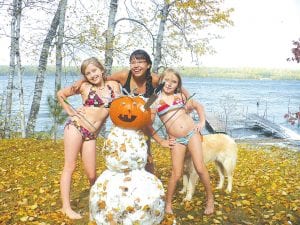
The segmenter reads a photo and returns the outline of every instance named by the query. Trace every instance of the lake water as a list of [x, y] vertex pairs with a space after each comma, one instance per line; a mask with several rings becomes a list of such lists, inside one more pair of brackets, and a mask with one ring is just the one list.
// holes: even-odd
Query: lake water
[[[191, 94], [195, 93], [194, 98], [204, 105], [207, 114], [214, 114], [221, 118], [225, 118], [226, 114], [229, 119], [228, 128], [230, 134], [234, 137], [239, 139], [250, 138], [263, 138], [265, 134], [263, 131], [252, 129], [246, 126], [245, 115], [252, 113], [256, 113], [283, 127], [293, 134], [294, 139], [300, 139], [300, 129], [297, 123], [294, 125], [289, 124], [283, 116], [288, 112], [288, 108], [292, 112], [296, 112], [300, 111], [300, 81], [294, 80], [247, 80], [231, 79], [209, 78], [183, 78], [183, 85]], [[48, 111], [47, 100], [47, 95], [53, 95], [54, 83], [54, 75], [47, 75], [44, 84], [42, 101], [36, 127], [36, 131], [44, 131], [49, 129], [51, 122]], [[24, 87], [26, 114], [28, 116], [33, 95], [35, 76], [25, 76], [24, 81]], [[73, 76], [69, 75], [62, 78], [63, 86], [70, 85], [81, 76]], [[7, 77], [0, 76], [0, 92], [3, 97], [7, 84]], [[68, 99], [75, 107], [82, 105], [80, 96], [74, 96]], [[14, 112], [18, 112], [18, 93], [15, 89], [14, 102]], [[107, 127], [112, 124], [109, 120]], [[63, 126], [59, 128], [62, 130]], [[225, 114], [225, 108], [227, 111]]]

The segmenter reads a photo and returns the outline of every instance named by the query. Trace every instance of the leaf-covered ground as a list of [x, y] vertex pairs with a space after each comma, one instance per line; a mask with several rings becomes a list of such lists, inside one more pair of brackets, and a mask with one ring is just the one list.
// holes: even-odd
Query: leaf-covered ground
[[[299, 163], [300, 153], [274, 147], [261, 147], [245, 144], [239, 144], [239, 157], [234, 177], [233, 190], [232, 194], [227, 194], [223, 191], [215, 190], [216, 212], [210, 216], [203, 216], [205, 195], [201, 183], [197, 185], [197, 190], [191, 202], [183, 202], [183, 196], [178, 193], [182, 186], [180, 182], [173, 204], [178, 225], [191, 224], [201, 224], [205, 225], [220, 224], [247, 225], [251, 224], [282, 225], [300, 224], [300, 167]], [[78, 161], [78, 168], [74, 175], [72, 190], [72, 204], [74, 209], [81, 212], [84, 216], [83, 220], [73, 221], [66, 218], [59, 210], [61, 206], [59, 186], [59, 181], [63, 163], [63, 142], [54, 143], [50, 140], [14, 139], [12, 140], [1, 140], [0, 149], [0, 224], [36, 224], [45, 225], [88, 224], [88, 203], [89, 187], [88, 182], [83, 172], [81, 163]], [[169, 149], [160, 148], [153, 143], [153, 152], [157, 174], [166, 186], [170, 169]], [[98, 140], [98, 175], [105, 169], [104, 161], [101, 156], [102, 140]], [[210, 163], [209, 169], [213, 186], [215, 187], [218, 181], [218, 176], [214, 166]]]

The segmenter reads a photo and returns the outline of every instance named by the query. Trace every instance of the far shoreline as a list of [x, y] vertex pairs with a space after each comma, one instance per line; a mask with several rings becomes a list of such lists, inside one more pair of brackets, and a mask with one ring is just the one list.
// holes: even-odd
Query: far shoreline
[[[180, 72], [183, 77], [208, 78], [238, 79], [243, 79], [266, 80], [300, 80], [300, 65], [298, 69], [283, 69], [273, 68], [275, 69], [268, 68], [234, 67], [236, 68], [206, 67], [173, 67]], [[63, 71], [64, 76], [80, 76], [79, 68], [73, 67], [65, 67]], [[24, 76], [32, 75], [33, 74], [37, 74], [37, 66], [24, 66]], [[4, 65], [0, 65], [0, 76], [7, 76], [9, 72], [9, 66]], [[55, 66], [51, 65], [47, 67], [46, 74], [49, 75], [55, 74]], [[113, 71], [118, 71], [126, 68], [127, 67], [117, 66], [113, 67]]]

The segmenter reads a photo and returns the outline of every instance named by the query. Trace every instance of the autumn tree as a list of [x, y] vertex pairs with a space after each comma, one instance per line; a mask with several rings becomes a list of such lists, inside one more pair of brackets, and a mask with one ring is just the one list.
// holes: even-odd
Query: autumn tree
[[291, 61], [297, 61], [295, 62], [300, 63], [300, 39], [297, 41], [293, 41], [293, 44], [295, 47], [291, 49], [292, 53], [293, 53], [294, 57], [289, 58], [286, 60]]
[[[176, 61], [180, 61], [182, 58], [181, 53], [189, 50], [192, 61], [197, 62], [199, 56], [210, 51], [209, 40], [216, 37], [216, 35], [207, 36], [205, 29], [214, 26], [224, 27], [233, 23], [229, 20], [232, 9], [223, 9], [223, 1], [205, 1], [193, 0], [183, 1], [175, 0], [171, 1], [163, 0], [153, 0], [149, 2], [134, 0], [124, 2], [124, 5], [120, 5], [117, 0], [111, 0], [110, 2], [108, 27], [105, 33], [106, 41], [105, 55], [106, 67], [110, 68], [112, 63], [112, 56], [114, 52], [127, 55], [126, 50], [136, 46], [136, 48], [150, 48], [153, 56], [153, 71], [157, 72], [160, 66]], [[127, 12], [117, 16], [117, 9]], [[117, 51], [123, 49], [122, 53]], [[119, 45], [123, 45], [122, 49]]]
[[115, 22], [118, 6], [118, 0], [111, 0], [109, 9], [109, 13], [108, 24], [107, 29], [105, 35], [105, 67], [106, 69], [108, 74], [112, 73], [111, 72], [111, 68], [113, 63], [113, 55], [114, 39], [114, 35], [116, 23]]
[[[73, 23], [73, 31], [75, 26], [80, 30], [73, 32], [72, 45], [90, 52], [98, 51], [100, 56], [104, 51], [105, 66], [108, 74], [110, 74], [114, 60], [120, 62], [127, 60], [132, 48], [140, 48], [149, 49], [153, 57], [153, 70], [156, 72], [161, 65], [167, 65], [174, 62], [179, 62], [182, 58], [182, 52], [190, 52], [191, 60], [197, 62], [199, 56], [211, 50], [210, 40], [217, 37], [216, 35], [207, 35], [207, 28], [216, 26], [223, 27], [231, 25], [230, 16], [232, 9], [224, 9], [223, 1], [205, 1], [193, 0], [183, 1], [175, 0], [171, 1], [161, 0], [144, 1], [136, 0], [125, 1], [111, 0], [101, 0], [98, 6], [98, 10], [91, 8], [88, 16], [85, 13], [85, 6], [79, 14], [77, 8], [72, 12], [73, 20], [81, 22], [77, 24]], [[73, 35], [77, 32], [79, 35]], [[109, 10], [102, 10], [106, 8]]]
[[222, 10], [223, 4], [222, 6], [223, 1], [207, 1], [193, 0], [183, 1], [176, 0], [172, 1], [153, 1], [158, 12], [156, 13], [159, 24], [155, 40], [155, 42], [153, 70], [157, 72], [162, 60], [166, 62], [176, 59], [181, 60], [182, 58], [181, 53], [187, 50], [190, 52], [191, 61], [198, 62], [198, 57], [211, 50], [210, 49], [209, 42], [214, 36], [208, 37], [205, 30], [212, 26], [224, 27], [231, 24], [230, 17], [231, 9]]
[[65, 17], [67, 5], [67, 0], [62, 0], [62, 3], [60, 11], [56, 42], [55, 47], [56, 45], [56, 65], [54, 91], [53, 96], [48, 96], [47, 100], [49, 108], [50, 114], [52, 116], [53, 122], [51, 132], [54, 140], [58, 139], [57, 138], [57, 133], [58, 125], [63, 123], [66, 119], [66, 115], [64, 113], [63, 115], [63, 110], [59, 103], [57, 97], [56, 99], [56, 94], [59, 89], [61, 89], [62, 68], [63, 66], [63, 48], [65, 21]]
[[13, 0], [11, 7], [11, 20], [10, 29], [11, 27], [10, 36], [10, 63], [9, 68], [8, 83], [6, 91], [6, 108], [5, 112], [4, 133], [4, 137], [9, 138], [11, 134], [12, 104], [13, 93], [14, 83], [14, 78], [16, 71], [18, 75], [18, 82], [16, 86], [18, 87], [19, 91], [21, 125], [22, 136], [25, 137], [25, 127], [24, 106], [23, 93], [21, 65], [20, 46], [20, 37], [21, 21], [22, 9], [23, 5], [22, 4], [22, 0]]
[[42, 48], [40, 55], [38, 69], [38, 73], [36, 77], [33, 99], [27, 123], [26, 132], [26, 136], [31, 136], [34, 132], [37, 117], [40, 107], [40, 103], [42, 95], [44, 81], [45, 73], [48, 61], [49, 53], [53, 40], [56, 36], [57, 30], [59, 24], [60, 12], [63, 6], [65, 0], [60, 0], [59, 4], [56, 11], [47, 34], [44, 40]]

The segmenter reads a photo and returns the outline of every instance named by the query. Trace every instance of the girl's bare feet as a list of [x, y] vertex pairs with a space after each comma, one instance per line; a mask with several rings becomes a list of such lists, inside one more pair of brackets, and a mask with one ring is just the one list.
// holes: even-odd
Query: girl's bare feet
[[165, 209], [165, 213], [168, 214], [173, 214], [172, 207], [167, 205], [166, 205]]
[[204, 213], [206, 215], [212, 214], [214, 211], [214, 200], [213, 198], [209, 198], [207, 201], [206, 206]]
[[82, 219], [82, 216], [78, 213], [77, 213], [71, 209], [66, 209], [68, 210], [62, 209], [61, 208], [62, 213], [64, 213], [68, 218], [73, 219]]

